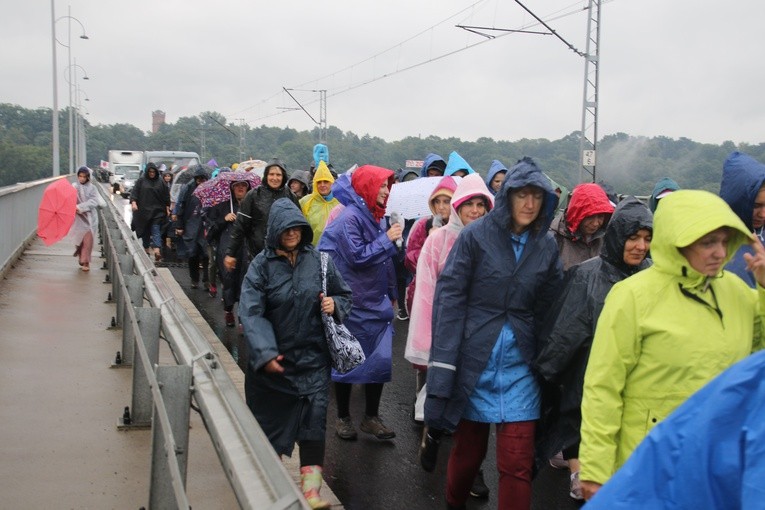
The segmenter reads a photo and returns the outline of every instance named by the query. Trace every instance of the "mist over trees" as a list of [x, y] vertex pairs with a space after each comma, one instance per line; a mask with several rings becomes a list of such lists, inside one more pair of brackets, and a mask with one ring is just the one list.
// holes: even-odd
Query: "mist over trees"
[[[464, 141], [458, 138], [410, 137], [390, 142], [369, 134], [359, 135], [330, 125], [327, 132], [330, 160], [336, 170], [341, 172], [355, 164], [371, 164], [396, 169], [404, 166], [406, 160], [420, 160], [431, 151], [446, 157], [455, 149], [482, 175], [486, 175], [492, 160], [497, 159], [509, 167], [525, 155], [534, 158], [541, 168], [557, 182], [571, 189], [579, 180], [579, 132], [574, 132], [558, 140], [526, 139], [511, 141], [480, 138], [474, 141]], [[655, 182], [666, 176], [674, 179], [684, 188], [698, 188], [718, 193], [723, 161], [733, 150], [739, 150], [765, 162], [765, 143], [754, 145], [726, 142], [720, 145], [698, 143], [686, 138], [674, 139], [662, 136], [636, 137], [623, 133], [604, 136], [599, 142], [597, 158], [597, 180], [607, 182], [620, 194], [649, 195]], [[240, 161], [240, 126], [216, 112], [203, 112], [196, 116], [179, 118], [177, 122], [163, 124], [157, 133], [147, 133], [130, 124], [94, 125], [87, 124], [87, 166], [96, 167], [110, 149], [143, 150], [180, 150], [198, 152], [204, 163], [213, 157], [223, 167]], [[0, 186], [52, 176], [51, 135], [51, 108], [26, 109], [12, 104], [0, 103]], [[312, 162], [312, 148], [319, 140], [319, 128], [308, 131], [264, 126], [254, 127], [244, 125], [244, 159], [268, 159], [276, 156], [286, 162], [289, 170], [308, 169]], [[59, 111], [61, 173], [68, 173], [68, 109]]]

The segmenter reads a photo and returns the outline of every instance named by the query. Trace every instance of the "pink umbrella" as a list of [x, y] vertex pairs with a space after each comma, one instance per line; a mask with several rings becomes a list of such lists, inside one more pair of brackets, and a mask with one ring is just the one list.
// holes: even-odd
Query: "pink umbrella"
[[210, 207], [230, 200], [231, 194], [230, 186], [234, 182], [248, 182], [251, 189], [260, 185], [261, 181], [260, 177], [250, 172], [224, 172], [219, 174], [216, 178], [204, 182], [197, 186], [193, 193], [200, 201], [203, 207]]
[[38, 235], [48, 247], [66, 236], [74, 222], [76, 211], [77, 191], [66, 179], [62, 178], [52, 183], [44, 190], [38, 213]]

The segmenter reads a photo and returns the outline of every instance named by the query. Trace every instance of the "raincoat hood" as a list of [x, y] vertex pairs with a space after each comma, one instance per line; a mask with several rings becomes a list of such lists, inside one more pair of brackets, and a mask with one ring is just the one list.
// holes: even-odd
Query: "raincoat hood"
[[310, 189], [310, 173], [304, 170], [298, 170], [294, 171], [292, 175], [287, 182], [288, 187], [292, 181], [297, 181], [301, 183], [304, 188], [304, 192], [307, 194]]
[[451, 200], [457, 187], [456, 181], [451, 176], [444, 176], [439, 182], [429, 197], [429, 207], [434, 216], [436, 213], [433, 203], [435, 198], [438, 196], [448, 196]]
[[270, 168], [274, 166], [278, 167], [281, 171], [282, 175], [282, 182], [281, 186], [276, 189], [282, 189], [286, 187], [289, 179], [287, 172], [286, 165], [278, 158], [271, 158], [264, 169], [262, 184], [270, 189], [274, 189], [269, 186], [267, 180], [267, 176]]
[[663, 206], [656, 211], [654, 219], [654, 233], [651, 245], [651, 257], [657, 270], [685, 279], [691, 287], [703, 283], [705, 276], [694, 270], [678, 249], [688, 246], [706, 234], [722, 227], [730, 227], [735, 233], [729, 240], [725, 262], [727, 263], [742, 244], [751, 242], [754, 237], [744, 224], [720, 197], [706, 191], [698, 190], [678, 190], [662, 199]]
[[483, 181], [480, 175], [476, 173], [462, 178], [456, 188], [452, 197], [450, 218], [447, 225], [460, 231], [464, 226], [459, 218], [458, 209], [461, 204], [475, 197], [479, 196], [484, 197], [487, 201], [487, 215], [494, 206], [494, 196]]
[[487, 217], [500, 224], [504, 228], [510, 228], [512, 220], [512, 212], [509, 197], [512, 190], [522, 188], [526, 186], [534, 186], [540, 188], [544, 193], [543, 203], [537, 220], [541, 225], [541, 232], [546, 233], [553, 219], [558, 202], [558, 198], [552, 189], [549, 181], [530, 157], [525, 157], [510, 168], [501, 188], [494, 200], [494, 207]]
[[439, 169], [442, 175], [444, 174], [447, 164], [446, 160], [443, 159], [440, 155], [433, 153], [429, 153], [424, 159], [420, 174], [421, 177], [427, 177], [428, 173], [427, 172], [429, 168], [434, 167]]
[[320, 162], [322, 161], [328, 164], [329, 162], [329, 152], [328, 147], [324, 144], [316, 144], [313, 149], [313, 155], [314, 167], [318, 168]]
[[376, 203], [380, 188], [386, 181], [391, 188], [395, 181], [394, 172], [391, 170], [371, 165], [364, 165], [355, 170], [351, 177], [352, 188], [370, 212], [375, 220], [378, 221], [385, 215], [385, 206], [387, 202], [381, 206]]
[[200, 165], [195, 165], [189, 169], [190, 174], [192, 178], [192, 180], [198, 177], [204, 177], [208, 179], [210, 178], [210, 174], [204, 166]]
[[301, 227], [302, 235], [297, 250], [311, 243], [313, 238], [313, 231], [298, 207], [292, 201], [287, 198], [280, 198], [274, 202], [269, 212], [266, 239], [266, 246], [271, 249], [275, 250], [280, 248], [279, 241], [280, 235], [289, 228], [298, 226]]
[[320, 181], [327, 181], [331, 183], [335, 183], [335, 179], [330, 171], [327, 165], [323, 160], [318, 165], [317, 169], [313, 178], [313, 182], [314, 190], [316, 189], [316, 184]]
[[666, 191], [674, 192], [681, 188], [679, 186], [672, 178], [664, 177], [655, 184], [653, 191], [649, 199], [649, 207], [652, 212], [655, 212], [659, 200], [657, 196]]
[[344, 173], [339, 176], [332, 186], [332, 195], [344, 206], [349, 205], [352, 201], [352, 197], [354, 193], [351, 181], [351, 175]]
[[576, 234], [582, 221], [589, 216], [600, 214], [605, 214], [612, 215], [614, 208], [606, 193], [600, 185], [595, 183], [584, 183], [576, 186], [573, 190], [565, 216], [567, 229], [570, 234]]
[[[150, 162], [146, 166], [142, 176], [148, 180], [155, 180], [159, 178], [160, 174], [160, 172], [156, 165], [156, 164]], [[155, 169], [155, 176], [152, 178], [148, 176], [149, 172], [147, 172], [151, 169]]]
[[77, 171], [77, 175], [81, 174], [85, 174], [87, 177], [87, 182], [90, 182], [92, 173], [90, 169], [86, 166], [81, 166]]
[[444, 175], [451, 176], [456, 172], [460, 170], [464, 170], [469, 174], [475, 173], [475, 170], [468, 164], [466, 160], [455, 151], [452, 151], [449, 156], [449, 159], [444, 172]]
[[404, 182], [407, 180], [414, 180], [412, 179], [407, 179], [408, 176], [412, 175], [416, 178], [420, 177], [420, 174], [416, 170], [412, 169], [399, 169], [396, 176], [396, 180], [399, 182]]
[[759, 191], [765, 182], [765, 165], [746, 154], [737, 151], [730, 154], [723, 164], [723, 174], [720, 191], [720, 196], [744, 223], [749, 230], [753, 231], [752, 220], [754, 202]]
[[636, 271], [638, 267], [628, 266], [624, 261], [624, 247], [629, 237], [635, 234], [641, 229], [653, 230], [653, 217], [650, 210], [635, 197], [629, 196], [619, 202], [606, 228], [603, 244], [601, 248], [600, 256], [607, 261], [621, 270], [626, 274], [630, 274]]
[[491, 183], [494, 178], [498, 173], [503, 172], [507, 173], [508, 170], [503, 163], [498, 160], [493, 160], [490, 166], [485, 182], [487, 188], [492, 194], [496, 194], [491, 187]]

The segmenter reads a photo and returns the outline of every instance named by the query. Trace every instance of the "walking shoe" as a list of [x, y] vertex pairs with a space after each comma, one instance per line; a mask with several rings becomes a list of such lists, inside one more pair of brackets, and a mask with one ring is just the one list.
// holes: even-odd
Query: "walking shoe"
[[342, 439], [347, 440], [355, 440], [357, 437], [357, 433], [350, 417], [349, 416], [342, 418], [337, 418], [336, 423], [336, 432], [338, 436]]
[[470, 489], [470, 496], [481, 499], [485, 499], [489, 497], [489, 489], [485, 483], [482, 469], [479, 469], [477, 474]]
[[234, 327], [235, 325], [235, 319], [233, 311], [225, 311], [225, 322], [227, 327]]
[[320, 498], [320, 491], [322, 483], [322, 467], [317, 465], [305, 466], [300, 468], [301, 478], [301, 490], [311, 509], [314, 510], [325, 510], [331, 508], [331, 503]]
[[550, 458], [549, 461], [550, 466], [556, 469], [568, 469], [569, 465], [568, 461], [563, 458], [562, 452], [557, 452], [554, 457]]
[[579, 476], [579, 470], [570, 475], [570, 497], [576, 500], [580, 501], [584, 499], [583, 495], [583, 491], [581, 483]]
[[209, 292], [210, 297], [216, 297], [217, 293], [217, 289], [216, 285], [212, 284], [210, 284], [209, 287]]
[[440, 440], [431, 435], [427, 426], [423, 431], [423, 436], [419, 451], [419, 458], [421, 466], [426, 472], [431, 472], [435, 469], [438, 451], [440, 444]]
[[379, 416], [371, 416], [364, 415], [359, 428], [364, 432], [373, 435], [378, 439], [382, 440], [386, 440], [395, 438], [395, 432], [384, 425]]
[[401, 321], [404, 321], [409, 320], [409, 316], [407, 313], [405, 308], [400, 308], [397, 314], [397, 319]]

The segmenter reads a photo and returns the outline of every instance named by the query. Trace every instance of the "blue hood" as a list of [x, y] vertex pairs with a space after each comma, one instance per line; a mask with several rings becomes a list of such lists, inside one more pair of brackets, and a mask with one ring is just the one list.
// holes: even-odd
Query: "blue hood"
[[492, 194], [496, 195], [496, 192], [491, 188], [491, 183], [497, 173], [502, 172], [507, 173], [508, 170], [503, 163], [498, 160], [493, 160], [490, 166], [485, 182], [487, 187]]
[[439, 155], [434, 153], [430, 153], [425, 157], [420, 173], [420, 177], [427, 177], [427, 170], [432, 166], [437, 166], [443, 173], [448, 163]]
[[558, 198], [552, 189], [549, 179], [545, 176], [530, 157], [525, 157], [509, 169], [503, 184], [495, 198], [495, 206], [487, 216], [497, 222], [504, 228], [508, 228], [511, 220], [511, 207], [509, 203], [509, 195], [512, 190], [531, 185], [541, 189], [545, 192], [544, 201], [540, 213], [542, 219], [540, 233], [545, 235], [553, 219], [558, 202]]
[[765, 165], [746, 154], [737, 151], [730, 154], [723, 164], [723, 174], [720, 191], [720, 196], [746, 225], [749, 230], [753, 230], [752, 224], [753, 206], [756, 197], [765, 180]]
[[475, 172], [465, 159], [460, 156], [456, 151], [452, 151], [449, 156], [449, 158], [444, 174], [446, 176], [453, 176], [454, 173], [460, 170], [465, 170], [469, 174], [475, 173]]
[[336, 179], [331, 188], [332, 195], [343, 205], [346, 206], [350, 204], [356, 194], [352, 187], [351, 179], [351, 175], [347, 173], [343, 173]]

